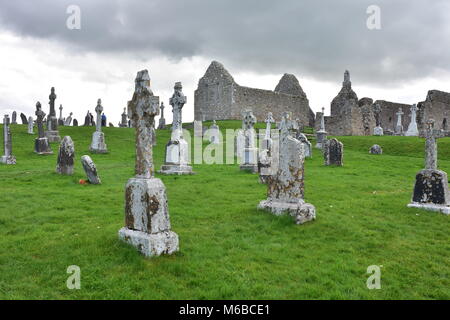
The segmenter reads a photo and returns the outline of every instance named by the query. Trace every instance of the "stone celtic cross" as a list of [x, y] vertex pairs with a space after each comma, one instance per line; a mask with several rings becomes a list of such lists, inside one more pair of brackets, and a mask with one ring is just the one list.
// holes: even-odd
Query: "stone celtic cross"
[[57, 97], [57, 95], [55, 93], [55, 89], [53, 86], [51, 89], [51, 94], [49, 96], [50, 113], [49, 116], [56, 116], [55, 107], [55, 101]]
[[265, 121], [266, 123], [265, 139], [270, 139], [271, 135], [271, 124], [274, 123], [274, 119], [271, 112], [269, 112]]
[[444, 137], [443, 131], [441, 130], [434, 129], [434, 120], [430, 119], [426, 124], [426, 130], [425, 134], [426, 142], [426, 147], [425, 154], [426, 152], [425, 165], [425, 169], [437, 170], [437, 143], [436, 139]]
[[101, 114], [103, 111], [103, 106], [101, 104], [101, 99], [98, 99], [96, 109], [95, 107], [96, 117], [96, 131], [101, 132]]
[[174, 88], [174, 93], [170, 99], [169, 102], [173, 109], [173, 113], [172, 136], [172, 140], [176, 140], [182, 137], [182, 109], [187, 100], [186, 96], [182, 93], [182, 86], [181, 82], [176, 82]]
[[44, 133], [43, 120], [46, 114], [45, 113], [42, 109], [41, 104], [39, 101], [36, 104], [36, 110], [35, 114], [37, 117], [36, 123], [37, 123], [38, 130], [38, 134], [39, 138], [43, 138], [44, 137]]
[[159, 114], [159, 97], [153, 95], [153, 93], [150, 88], [150, 78], [147, 70], [138, 71], [135, 81], [135, 91], [133, 95], [132, 100], [128, 102], [128, 114], [133, 122], [136, 132], [136, 156], [135, 171], [136, 177], [143, 178], [151, 178], [154, 174], [154, 170], [152, 148], [152, 128], [155, 116]]
[[251, 110], [247, 110], [249, 111], [245, 111], [243, 117], [243, 129], [246, 130], [253, 129], [254, 125], [256, 122], [256, 118], [253, 114]]

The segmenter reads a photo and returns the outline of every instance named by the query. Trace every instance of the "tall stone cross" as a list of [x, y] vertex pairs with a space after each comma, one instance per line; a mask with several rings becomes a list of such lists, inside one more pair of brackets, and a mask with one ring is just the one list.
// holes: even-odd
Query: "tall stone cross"
[[165, 107], [163, 102], [161, 102], [160, 109], [160, 118], [164, 118], [164, 109]]
[[170, 99], [169, 102], [172, 107], [173, 116], [172, 129], [172, 136], [171, 140], [177, 140], [182, 138], [182, 109], [187, 100], [185, 96], [182, 91], [182, 86], [181, 82], [176, 82], [174, 88], [174, 93]]
[[95, 109], [96, 115], [97, 113], [96, 120], [96, 130], [97, 132], [101, 132], [101, 114], [103, 111], [103, 106], [101, 104], [101, 99], [98, 99], [96, 108]]
[[155, 96], [150, 88], [150, 78], [147, 70], [138, 71], [135, 81], [135, 91], [132, 100], [128, 102], [128, 115], [133, 122], [136, 132], [136, 152], [135, 173], [137, 178], [150, 178], [154, 175], [154, 171], [152, 147], [152, 136], [153, 132], [152, 128], [154, 121], [154, 117], [159, 114], [159, 97]]
[[55, 107], [55, 101], [57, 97], [57, 95], [55, 93], [55, 89], [53, 86], [51, 89], [51, 94], [49, 96], [49, 100], [50, 110], [49, 117], [54, 116], [56, 116]]
[[444, 132], [441, 130], [434, 129], [434, 125], [435, 121], [431, 118], [426, 124], [425, 139], [426, 137], [426, 147], [425, 154], [426, 152], [425, 163], [425, 169], [437, 170], [437, 143], [436, 139], [444, 137]]
[[43, 121], [46, 114], [45, 113], [42, 109], [41, 104], [39, 101], [36, 104], [36, 110], [35, 114], [37, 117], [36, 124], [37, 122], [38, 132], [38, 137], [40, 138], [44, 138], [44, 130]]
[[403, 112], [401, 107], [400, 107], [398, 112], [396, 113], [397, 117], [397, 127], [403, 126], [402, 125], [402, 117], [404, 114], [404, 112]]
[[243, 123], [243, 129], [246, 130], [253, 129], [254, 125], [256, 122], [256, 118], [253, 114], [251, 110], [248, 110], [244, 112]]
[[63, 109], [62, 104], [60, 104], [59, 111], [60, 111], [59, 115], [59, 119], [62, 120], [63, 119], [62, 115], [62, 111]]
[[324, 133], [325, 129], [325, 125], [324, 112], [325, 108], [323, 106], [322, 109], [322, 114], [321, 118], [320, 131], [323, 131]]
[[274, 123], [274, 119], [271, 112], [269, 112], [265, 121], [266, 123], [265, 139], [270, 139], [271, 137], [271, 124]]

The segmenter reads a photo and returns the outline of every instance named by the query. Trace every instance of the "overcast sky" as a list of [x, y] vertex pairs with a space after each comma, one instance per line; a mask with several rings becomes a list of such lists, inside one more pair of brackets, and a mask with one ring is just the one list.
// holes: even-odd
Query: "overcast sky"
[[[328, 114], [330, 102], [340, 89], [345, 68], [350, 70], [353, 87], [359, 98], [368, 97], [406, 103], [416, 103], [425, 99], [427, 91], [431, 89], [450, 91], [450, 1], [444, 0], [387, 0], [381, 1], [351, 0], [282, 0], [278, 1], [268, 0], [94, 0], [0, 0], [0, 114], [16, 111], [34, 115], [36, 101], [40, 101], [48, 114], [48, 96], [53, 85], [56, 89], [57, 105], [63, 104], [65, 117], [71, 111], [81, 124], [88, 109], [93, 112], [97, 99], [101, 97], [108, 120], [117, 125], [126, 102], [131, 99], [136, 71], [149, 69], [153, 90], [167, 106], [175, 81], [181, 81], [188, 100], [183, 113], [184, 121], [193, 121], [194, 90], [212, 59], [223, 63], [239, 84], [257, 88], [274, 89], [283, 73], [292, 73], [297, 76], [315, 112], [324, 106]], [[66, 25], [69, 15], [66, 8], [76, 4], [81, 10], [81, 29], [69, 30]], [[371, 15], [366, 12], [370, 4], [380, 7], [381, 29], [372, 31], [367, 28], [367, 20]], [[168, 121], [171, 122], [171, 112], [166, 112]]]

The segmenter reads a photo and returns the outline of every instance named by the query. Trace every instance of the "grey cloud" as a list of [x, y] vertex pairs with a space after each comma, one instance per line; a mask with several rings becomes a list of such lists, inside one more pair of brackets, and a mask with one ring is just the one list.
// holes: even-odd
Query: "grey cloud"
[[[282, 1], [264, 0], [231, 1], [191, 0], [157, 0], [147, 1], [129, 0], [65, 1], [37, 0], [32, 2], [24, 0], [0, 0], [0, 25], [23, 36], [54, 39], [74, 51], [85, 52], [89, 51], [126, 54], [143, 59], [156, 55], [162, 55], [174, 60], [197, 55], [220, 61], [236, 70], [249, 71], [260, 73], [293, 73], [325, 81], [341, 81], [343, 70], [351, 69], [353, 81], [375, 85], [398, 84], [443, 72], [448, 73], [450, 64], [450, 24], [447, 18], [450, 7], [445, 0], [428, 1], [424, 0], [411, 1], [335, 0], [314, 1], [286, 0]], [[71, 4], [80, 5], [82, 16], [82, 29], [74, 31], [66, 29], [66, 7]], [[373, 3], [381, 8], [382, 29], [370, 31], [366, 27], [366, 8]]]

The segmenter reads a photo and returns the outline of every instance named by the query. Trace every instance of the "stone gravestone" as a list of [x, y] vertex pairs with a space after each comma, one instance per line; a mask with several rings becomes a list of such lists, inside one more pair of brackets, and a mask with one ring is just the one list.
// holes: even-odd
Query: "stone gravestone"
[[9, 124], [17, 124], [17, 115], [16, 111], [13, 111], [12, 116], [11, 123]]
[[81, 158], [81, 162], [88, 179], [91, 184], [101, 184], [101, 181], [98, 175], [96, 167], [90, 156], [84, 154]]
[[46, 114], [45, 113], [42, 109], [40, 102], [38, 101], [36, 104], [36, 110], [35, 114], [37, 117], [36, 124], [37, 122], [38, 132], [38, 138], [35, 139], [35, 146], [34, 151], [38, 154], [44, 155], [49, 154], [53, 154], [53, 152], [50, 147], [50, 145], [48, 139], [45, 135], [44, 130], [44, 118]]
[[55, 93], [55, 90], [53, 86], [51, 89], [51, 93], [49, 96], [50, 113], [47, 117], [47, 130], [45, 133], [46, 137], [47, 137], [49, 142], [59, 142], [61, 139], [59, 135], [58, 128], [58, 122], [56, 117], [55, 108], [55, 101], [57, 97]]
[[73, 113], [71, 111], [69, 115], [65, 120], [64, 122], [64, 126], [70, 126], [72, 121], [72, 117]]
[[277, 173], [268, 177], [268, 198], [259, 203], [258, 208], [268, 211], [276, 215], [281, 215], [287, 213], [294, 217], [297, 224], [302, 224], [316, 218], [315, 206], [304, 202], [304, 152], [302, 143], [290, 135], [288, 127], [288, 121], [287, 114], [284, 114], [280, 124], [279, 159]]
[[89, 111], [87, 111], [87, 113], [85, 117], [84, 125], [82, 126], [90, 126], [91, 124], [91, 115]]
[[27, 125], [28, 123], [28, 121], [25, 115], [26, 114], [21, 113], [20, 115], [21, 119], [23, 125]]
[[325, 108], [322, 108], [321, 121], [320, 127], [319, 131], [316, 132], [316, 146], [314, 146], [318, 149], [322, 149], [327, 137], [327, 133], [325, 129], [325, 125], [324, 112]]
[[240, 170], [248, 170], [254, 173], [258, 173], [258, 161], [257, 156], [258, 150], [256, 146], [256, 130], [253, 128], [257, 120], [253, 114], [252, 110], [248, 110], [243, 113], [243, 130], [244, 143], [241, 162], [240, 166]]
[[136, 131], [136, 150], [135, 177], [128, 180], [125, 192], [125, 227], [119, 230], [119, 238], [135, 247], [145, 256], [158, 256], [162, 254], [171, 254], [179, 250], [179, 241], [178, 236], [175, 232], [171, 231], [171, 227], [166, 192], [163, 182], [154, 176], [153, 152], [151, 144], [151, 130], [155, 117], [159, 112], [159, 97], [154, 96], [150, 88], [150, 80], [147, 70], [139, 71], [135, 83], [135, 91], [132, 99], [128, 104], [128, 113], [133, 120]]
[[271, 112], [268, 112], [267, 117], [265, 120], [266, 124], [265, 134], [261, 144], [261, 150], [265, 149], [270, 150], [272, 142], [271, 135], [271, 129], [272, 123], [276, 122], [275, 121], [273, 117]]
[[57, 161], [56, 172], [60, 174], [67, 175], [72, 175], [74, 171], [74, 157], [75, 153], [74, 144], [70, 136], [65, 136], [60, 144]]
[[173, 119], [171, 137], [166, 147], [165, 163], [161, 167], [160, 173], [169, 175], [174, 174], [182, 175], [183, 174], [193, 174], [192, 168], [189, 164], [189, 147], [187, 141], [183, 138], [182, 123], [182, 109], [186, 101], [186, 96], [183, 94], [181, 82], [176, 82], [174, 88], [174, 93], [170, 100], [170, 104], [173, 109]]
[[34, 134], [33, 129], [34, 126], [34, 122], [33, 117], [30, 116], [28, 119], [28, 134]]
[[405, 136], [419, 136], [419, 132], [416, 119], [417, 117], [417, 113], [418, 109], [415, 103], [411, 107], [411, 121], [407, 130], [405, 134]]
[[113, 123], [109, 122], [108, 126], [109, 124], [109, 127], [115, 127]]
[[272, 157], [273, 141], [271, 133], [271, 127], [275, 120], [274, 121], [271, 111], [267, 115], [265, 122], [266, 122], [266, 127], [264, 136], [261, 140], [260, 146], [260, 150], [258, 156], [258, 162], [259, 182], [264, 184], [267, 183], [269, 175], [272, 175]]
[[381, 155], [383, 152], [382, 147], [377, 144], [376, 144], [372, 146], [369, 151], [370, 154], [379, 155]]
[[124, 112], [121, 115], [121, 123], [120, 121], [119, 127], [128, 127], [128, 121], [127, 117], [126, 108], [124, 108]]
[[60, 126], [64, 126], [64, 120], [62, 115], [62, 111], [63, 109], [62, 104], [60, 104], [59, 111], [60, 111], [58, 121], [58, 125]]
[[408, 207], [417, 208], [433, 211], [437, 211], [446, 214], [450, 214], [450, 194], [448, 184], [448, 177], [446, 172], [437, 169], [437, 143], [436, 139], [444, 136], [444, 131], [434, 129], [434, 120], [429, 120], [427, 123], [427, 128], [425, 134], [426, 139], [425, 156], [425, 169], [421, 170], [416, 176], [416, 180], [412, 200]]
[[213, 123], [208, 130], [209, 140], [211, 144], [220, 144], [220, 133], [219, 126], [217, 125], [215, 120], [213, 120]]
[[373, 110], [376, 123], [376, 127], [374, 129], [374, 133], [372, 133], [376, 136], [383, 136], [384, 134], [383, 129], [381, 126], [381, 107], [378, 103], [373, 105]]
[[10, 122], [9, 115], [4, 115], [3, 124], [3, 138], [4, 154], [0, 159], [0, 163], [11, 165], [16, 164], [16, 160], [15, 156], [12, 155], [12, 138], [10, 128]]
[[101, 115], [103, 111], [103, 108], [101, 104], [101, 99], [98, 99], [96, 108], [95, 109], [97, 115], [96, 124], [96, 131], [93, 133], [92, 140], [90, 148], [90, 151], [94, 153], [107, 153], [107, 147], [105, 143], [105, 137], [103, 131], [102, 133], [101, 119]]
[[312, 158], [312, 145], [311, 143], [303, 133], [299, 132], [296, 138], [304, 145], [305, 157], [306, 158]]
[[73, 119], [73, 126], [78, 126], [78, 122], [77, 119]]
[[163, 102], [161, 102], [160, 108], [161, 114], [160, 112], [160, 117], [159, 122], [158, 129], [165, 129], [166, 127], [166, 122], [164, 116], [164, 111], [165, 107]]
[[397, 123], [395, 129], [395, 135], [403, 135], [404, 131], [403, 133], [402, 117], [404, 114], [401, 107], [400, 107], [398, 112], [396, 113], [397, 117]]
[[339, 166], [343, 166], [343, 158], [344, 148], [343, 144], [339, 141], [334, 138], [326, 141], [323, 148], [325, 164], [327, 166], [334, 165]]

